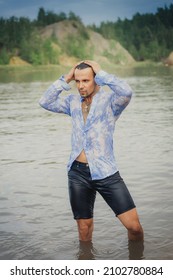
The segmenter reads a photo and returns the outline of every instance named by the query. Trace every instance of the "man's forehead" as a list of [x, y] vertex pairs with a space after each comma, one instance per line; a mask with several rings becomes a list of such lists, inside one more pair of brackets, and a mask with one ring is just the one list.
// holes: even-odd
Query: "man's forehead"
[[92, 78], [93, 76], [93, 72], [92, 68], [88, 67], [89, 68], [81, 69], [75, 69], [75, 74], [74, 72], [75, 76], [75, 80], [77, 78], [83, 78], [81, 79], [86, 78]]

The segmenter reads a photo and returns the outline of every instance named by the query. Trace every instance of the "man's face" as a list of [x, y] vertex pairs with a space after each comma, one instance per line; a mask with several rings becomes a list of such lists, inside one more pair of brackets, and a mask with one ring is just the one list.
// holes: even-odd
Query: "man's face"
[[75, 72], [75, 77], [76, 85], [81, 96], [82, 97], [84, 98], [90, 95], [91, 94], [96, 92], [97, 88], [98, 87], [96, 83], [95, 83], [93, 70], [89, 67], [90, 68], [80, 69], [76, 69]]

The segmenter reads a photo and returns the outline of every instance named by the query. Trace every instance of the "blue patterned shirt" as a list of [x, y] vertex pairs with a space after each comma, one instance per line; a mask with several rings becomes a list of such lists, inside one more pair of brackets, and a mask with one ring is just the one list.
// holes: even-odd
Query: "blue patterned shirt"
[[[81, 105], [82, 99], [79, 94], [75, 94], [61, 95], [62, 91], [66, 91], [70, 90], [70, 86], [65, 81], [63, 76], [52, 84], [48, 89], [40, 100], [39, 104], [44, 108], [50, 111], [58, 113], [63, 113], [72, 117], [72, 135], [71, 139], [72, 149], [67, 168], [69, 170], [74, 160], [78, 157], [82, 150], [84, 150], [87, 158], [91, 174], [92, 180], [102, 179], [113, 174], [118, 170], [113, 150], [113, 135], [116, 121], [131, 99], [132, 91], [129, 85], [124, 81], [119, 79], [113, 75], [101, 70], [95, 75], [95, 81], [100, 87], [99, 91], [93, 96], [91, 107], [85, 123], [83, 118]], [[110, 91], [105, 91], [102, 86], [106, 85], [110, 87]]]

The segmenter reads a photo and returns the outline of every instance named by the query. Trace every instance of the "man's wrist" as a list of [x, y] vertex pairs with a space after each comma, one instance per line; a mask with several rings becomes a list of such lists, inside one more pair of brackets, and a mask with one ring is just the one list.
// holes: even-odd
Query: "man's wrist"
[[70, 86], [66, 81], [64, 75], [62, 75], [59, 79], [54, 82], [54, 86], [58, 88], [59, 86], [63, 88], [63, 89], [68, 91], [71, 87]]
[[69, 77], [66, 75], [63, 76], [65, 82], [69, 84], [71, 80], [70, 81]]

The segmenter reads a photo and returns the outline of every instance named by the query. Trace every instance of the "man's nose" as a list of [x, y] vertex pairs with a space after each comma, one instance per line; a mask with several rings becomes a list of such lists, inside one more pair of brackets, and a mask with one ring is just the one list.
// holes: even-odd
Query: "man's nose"
[[83, 88], [83, 82], [80, 82], [79, 87], [80, 89]]

